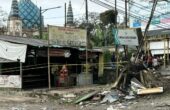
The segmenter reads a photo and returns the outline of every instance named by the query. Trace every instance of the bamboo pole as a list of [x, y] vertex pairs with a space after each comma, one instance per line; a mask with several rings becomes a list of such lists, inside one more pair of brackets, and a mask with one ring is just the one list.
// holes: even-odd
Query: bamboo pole
[[166, 69], [166, 43], [165, 45], [166, 39], [164, 39], [164, 66]]
[[21, 89], [23, 89], [23, 73], [22, 66], [22, 62], [20, 62], [20, 72], [21, 84]]
[[169, 64], [169, 39], [167, 39], [167, 64]]

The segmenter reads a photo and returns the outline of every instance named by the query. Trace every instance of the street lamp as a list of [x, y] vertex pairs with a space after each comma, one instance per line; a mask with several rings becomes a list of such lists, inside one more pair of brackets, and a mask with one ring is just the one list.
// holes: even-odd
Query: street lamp
[[47, 11], [50, 10], [58, 8], [61, 8], [61, 6], [56, 6], [58, 7], [53, 7], [45, 9], [42, 9], [40, 6], [40, 31], [39, 29], [40, 33], [39, 31], [40, 37], [41, 39], [42, 37], [42, 14]]
[[[61, 6], [57, 6], [57, 7], [48, 8], [46, 9], [42, 9], [40, 6], [40, 31], [39, 29], [40, 33], [39, 31], [40, 35], [40, 38], [42, 38], [42, 14], [47, 11], [52, 9], [61, 8]], [[48, 42], [48, 81], [49, 89], [51, 89], [51, 82], [50, 69], [50, 61], [49, 50], [50, 52], [49, 45], [49, 39]]]

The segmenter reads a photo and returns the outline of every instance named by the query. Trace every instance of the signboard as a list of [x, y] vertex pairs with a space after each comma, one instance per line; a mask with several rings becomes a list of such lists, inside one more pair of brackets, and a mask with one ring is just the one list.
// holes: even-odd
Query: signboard
[[27, 45], [19, 44], [18, 44], [7, 42], [0, 40], [0, 51], [1, 49], [0, 54], [1, 63], [3, 60], [1, 59], [7, 59], [3, 61], [6, 61], [4, 62], [10, 61], [8, 62], [14, 61], [12, 62], [17, 62], [19, 61], [24, 63], [26, 58]]
[[62, 27], [52, 26], [47, 27], [49, 28], [49, 41], [50, 45], [55, 45], [66, 46], [70, 46], [68, 47], [72, 46], [75, 47], [86, 46], [86, 34], [87, 34], [86, 30], [81, 29], [69, 28]]
[[[167, 50], [168, 42], [170, 43], [170, 41], [168, 41], [168, 42], [166, 41], [164, 42], [164, 41], [151, 41], [149, 42], [149, 48], [150, 49], [153, 55], [164, 54], [164, 51], [167, 54], [169, 52], [170, 53], [170, 51]], [[170, 48], [170, 45], [169, 45], [169, 48]], [[164, 45], [166, 46], [164, 47]], [[166, 47], [166, 48], [165, 47]], [[164, 49], [165, 48], [165, 49]]]
[[3, 88], [21, 88], [21, 77], [18, 75], [0, 75], [0, 87]]
[[[134, 16], [138, 16], [134, 18], [135, 17], [130, 16], [130, 27], [133, 28], [142, 28], [140, 29], [145, 30], [147, 23], [149, 19], [152, 8], [153, 3], [152, 0], [135, 0], [131, 1], [129, 8], [131, 14], [136, 15]], [[166, 1], [160, 1], [158, 2], [155, 10], [154, 15], [151, 22], [149, 29], [150, 30], [166, 29], [170, 28], [170, 0]]]
[[139, 45], [139, 41], [137, 33], [137, 30], [135, 29], [119, 29], [118, 32], [117, 39], [116, 39], [118, 44], [122, 45], [126, 45], [137, 46]]

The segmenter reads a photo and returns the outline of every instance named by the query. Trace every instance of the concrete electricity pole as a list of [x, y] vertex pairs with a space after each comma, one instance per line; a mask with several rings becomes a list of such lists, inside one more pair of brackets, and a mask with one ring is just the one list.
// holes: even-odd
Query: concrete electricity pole
[[85, 0], [85, 5], [86, 3], [85, 8], [86, 13], [85, 11], [86, 15], [86, 32], [87, 30], [86, 37], [86, 73], [88, 73], [88, 0]]

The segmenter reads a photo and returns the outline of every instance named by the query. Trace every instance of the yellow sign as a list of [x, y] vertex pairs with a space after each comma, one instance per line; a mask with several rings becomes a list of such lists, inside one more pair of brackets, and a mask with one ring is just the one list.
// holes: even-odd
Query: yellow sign
[[86, 46], [86, 32], [87, 34], [86, 30], [80, 29], [70, 28], [66, 27], [66, 28], [64, 27], [52, 26], [47, 27], [49, 28], [49, 41], [50, 45], [54, 45], [67, 46], [72, 46], [77, 47], [82, 46]]

